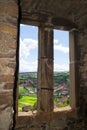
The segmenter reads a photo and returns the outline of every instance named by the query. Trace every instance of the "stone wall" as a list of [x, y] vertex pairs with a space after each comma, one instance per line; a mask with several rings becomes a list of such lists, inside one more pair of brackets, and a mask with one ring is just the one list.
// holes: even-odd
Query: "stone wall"
[[79, 52], [78, 56], [79, 62], [79, 78], [80, 76], [79, 80], [80, 78], [79, 83], [79, 98], [80, 112], [79, 114], [85, 117], [86, 119], [87, 113], [87, 29], [85, 28], [84, 27], [82, 31], [82, 28], [79, 32], [78, 40], [79, 46]]
[[[17, 117], [16, 123], [15, 130], [86, 130], [87, 128], [87, 108], [87, 73], [87, 61], [86, 63], [87, 55], [87, 44], [86, 46], [87, 40], [87, 30], [85, 27], [86, 25], [83, 26], [83, 21], [80, 16], [77, 21], [77, 19], [76, 19], [75, 24], [78, 24], [78, 29], [76, 30], [75, 37], [75, 44], [76, 48], [75, 49], [76, 57], [75, 61], [76, 67], [75, 73], [76, 79], [76, 86], [75, 90], [76, 98], [76, 107], [73, 109], [69, 108], [66, 110], [57, 111], [51, 112], [47, 112], [39, 113], [35, 115], [30, 116], [26, 115], [27, 116], [23, 115], [23, 116], [21, 115]], [[77, 18], [77, 15], [73, 17], [75, 17]], [[72, 19], [71, 20], [72, 22]]]
[[14, 84], [16, 63], [16, 56], [17, 38], [17, 28], [18, 10], [17, 3], [13, 0], [0, 0], [0, 130], [9, 130], [13, 125], [13, 112], [14, 114], [13, 107], [13, 96]]
[[86, 124], [86, 120], [83, 120], [83, 118], [79, 116], [78, 118], [76, 111], [76, 110], [66, 109], [68, 110], [63, 110], [62, 112], [62, 110], [58, 112], [55, 111], [55, 112], [39, 114], [37, 115], [29, 116], [25, 115], [27, 116], [20, 116], [18, 117], [15, 130], [21, 130], [19, 129], [24, 130], [75, 130], [73, 129], [78, 130], [86, 130], [87, 128]]
[[[10, 130], [14, 129], [17, 130], [87, 130], [87, 31], [86, 26], [87, 28], [87, 23], [84, 15], [81, 20], [81, 17], [75, 16], [74, 17], [75, 23], [78, 24], [78, 33], [77, 37], [76, 42], [77, 59], [76, 62], [78, 67], [76, 72], [78, 73], [76, 90], [77, 96], [77, 107], [74, 109], [68, 108], [67, 110], [51, 112], [46, 112], [35, 114], [31, 116], [26, 115], [22, 116], [21, 115], [19, 116], [13, 113], [17, 113], [16, 112], [15, 106], [16, 107], [15, 101], [16, 102], [14, 93], [16, 89], [15, 82], [16, 77], [17, 79], [17, 75], [15, 74], [17, 70], [16, 65], [18, 65], [17, 59], [18, 55], [18, 48], [17, 44], [18, 34], [17, 32], [18, 28], [18, 6], [16, 2], [16, 0], [0, 0], [0, 130]], [[16, 117], [16, 121], [14, 119], [15, 115]], [[70, 14], [71, 22], [72, 20], [71, 16]]]
[[87, 61], [86, 63], [87, 55], [87, 44], [86, 46], [87, 38], [87, 29], [82, 26], [81, 21], [81, 19], [78, 19], [78, 21], [76, 21], [76, 25], [78, 22], [78, 31], [77, 29], [75, 36], [76, 34], [75, 42], [76, 50], [75, 48], [76, 56], [76, 61], [75, 59], [76, 68], [75, 75], [77, 80], [76, 81], [76, 86], [75, 90], [76, 94], [76, 107], [74, 109], [70, 108], [69, 108], [66, 110], [56, 111], [52, 112], [48, 112], [38, 113], [31, 116], [27, 115], [25, 116], [24, 114], [23, 116], [21, 115], [17, 117], [16, 123], [15, 130], [86, 130], [87, 128], [87, 93]]

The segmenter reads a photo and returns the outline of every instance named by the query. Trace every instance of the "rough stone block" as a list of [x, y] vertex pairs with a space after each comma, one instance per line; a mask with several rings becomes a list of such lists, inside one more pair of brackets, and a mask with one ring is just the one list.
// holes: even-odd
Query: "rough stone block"
[[[6, 75], [7, 78], [10, 76], [7, 76], [11, 74], [11, 75], [14, 75], [14, 71], [15, 71], [15, 62], [13, 62], [11, 61], [12, 59], [11, 58], [0, 58], [0, 74], [1, 74], [1, 76], [0, 79], [2, 79], [1, 77], [3, 77], [3, 75]], [[11, 76], [12, 77], [12, 76]], [[11, 78], [12, 79], [12, 78]]]
[[2, 82], [13, 83], [14, 81], [14, 76], [10, 75], [1, 75], [0, 78], [0, 82]]
[[4, 107], [3, 111], [0, 111], [0, 130], [9, 130], [12, 126], [13, 118], [12, 120], [13, 114], [13, 110], [11, 106], [7, 107], [2, 106]]
[[15, 36], [17, 36], [17, 28], [15, 27], [4, 25], [0, 25], [0, 31], [3, 33], [9, 34]]
[[14, 83], [5, 83], [3, 88], [6, 90], [9, 90], [14, 88]]
[[14, 2], [13, 1], [11, 2], [8, 1], [8, 3], [0, 2], [0, 14], [10, 15], [10, 16], [14, 17], [18, 17], [18, 11], [17, 4]]
[[6, 92], [1, 92], [0, 95], [0, 105], [7, 104], [8, 104], [12, 105], [13, 99], [13, 95], [12, 91], [10, 92], [4, 91]]
[[0, 54], [2, 54], [7, 53], [13, 49], [16, 49], [17, 45], [17, 42], [16, 44], [17, 40], [14, 38], [17, 37], [9, 34], [8, 34], [0, 32]]

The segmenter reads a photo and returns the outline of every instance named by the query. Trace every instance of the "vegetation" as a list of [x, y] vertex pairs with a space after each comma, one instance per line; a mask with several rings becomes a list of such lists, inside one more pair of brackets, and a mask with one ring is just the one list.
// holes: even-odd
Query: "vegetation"
[[69, 106], [70, 104], [70, 98], [71, 97], [67, 96], [65, 101], [61, 103], [60, 102], [60, 98], [62, 97], [54, 97], [54, 105], [55, 105], [59, 108]]
[[19, 87], [19, 90], [18, 99], [21, 99], [23, 95], [26, 95], [24, 94], [28, 95], [28, 90], [23, 87]]
[[[36, 89], [37, 87], [37, 73], [35, 72], [27, 72], [25, 73], [20, 73], [19, 76], [19, 92], [18, 99], [19, 97], [18, 104], [18, 110], [21, 111], [23, 110], [21, 109], [25, 106], [31, 106], [33, 108], [35, 107], [36, 109], [37, 99]], [[68, 86], [66, 87], [69, 88], [69, 72], [54, 72], [54, 90], [60, 89], [58, 88], [64, 85]], [[68, 105], [69, 105], [69, 95], [65, 96], [67, 95], [64, 95], [64, 98], [66, 98], [66, 100], [62, 99], [63, 92], [62, 91], [60, 95], [56, 94], [58, 95], [54, 95], [54, 105], [55, 103], [57, 107], [64, 107]]]
[[63, 71], [65, 72], [54, 72], [54, 84], [60, 84], [64, 83], [68, 85], [69, 85], [69, 72]]
[[37, 101], [37, 96], [35, 95], [30, 95], [28, 96], [22, 96], [18, 101], [18, 110], [21, 111], [22, 111], [22, 107], [27, 106], [29, 105], [33, 107]]

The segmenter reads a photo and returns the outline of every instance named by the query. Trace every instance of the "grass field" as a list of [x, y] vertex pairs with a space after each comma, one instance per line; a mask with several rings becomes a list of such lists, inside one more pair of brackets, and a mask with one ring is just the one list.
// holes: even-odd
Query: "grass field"
[[[18, 103], [18, 111], [22, 111], [22, 107], [26, 106], [30, 106], [29, 105], [33, 107], [36, 103], [37, 101], [37, 95], [35, 94], [31, 94], [27, 96], [26, 94], [29, 94], [28, 90], [24, 89], [26, 88], [20, 87], [19, 90], [19, 95], [25, 94], [25, 96], [19, 96]], [[61, 107], [59, 108], [67, 106], [70, 104], [66, 101], [65, 103], [62, 103], [57, 106]], [[58, 97], [54, 97], [54, 103], [58, 104], [58, 103], [60, 100], [60, 98]]]
[[23, 87], [19, 87], [19, 93], [28, 93], [28, 90]]
[[[37, 101], [37, 97], [36, 94], [28, 95], [29, 93], [27, 89], [25, 89], [24, 87], [19, 87], [18, 111], [22, 111], [22, 108], [23, 106], [27, 106], [30, 105], [30, 106], [33, 106], [36, 102]], [[23, 95], [24, 95], [24, 96]], [[28, 95], [28, 96], [27, 95]]]
[[21, 111], [23, 106], [28, 106], [28, 105], [32, 106], [36, 103], [37, 99], [36, 95], [31, 95], [27, 96], [24, 96], [18, 100], [18, 110]]

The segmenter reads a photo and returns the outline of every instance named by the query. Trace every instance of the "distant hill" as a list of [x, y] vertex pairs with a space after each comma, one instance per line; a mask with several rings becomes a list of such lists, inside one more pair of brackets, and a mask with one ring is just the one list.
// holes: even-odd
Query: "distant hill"
[[[54, 87], [57, 86], [61, 86], [65, 85], [69, 86], [70, 80], [69, 79], [70, 73], [67, 71], [63, 71], [65, 72], [54, 72], [54, 76], [53, 74], [54, 78]], [[19, 74], [19, 84], [25, 83], [25, 82], [29, 80], [34, 84], [34, 81], [36, 85], [37, 77], [37, 72], [22, 72], [20, 73]]]

